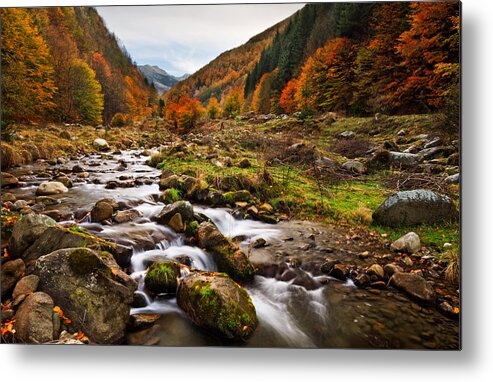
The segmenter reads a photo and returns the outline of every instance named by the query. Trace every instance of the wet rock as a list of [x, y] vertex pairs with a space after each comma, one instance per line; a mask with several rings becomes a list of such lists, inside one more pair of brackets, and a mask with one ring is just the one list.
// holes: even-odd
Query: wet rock
[[16, 196], [14, 194], [10, 193], [6, 192], [8, 193], [2, 193], [1, 200], [2, 198], [2, 203], [10, 202], [15, 203], [17, 200]]
[[184, 224], [180, 213], [176, 213], [176, 214], [172, 216], [168, 223], [168, 226], [176, 232], [181, 233], [183, 233], [185, 230], [185, 226]]
[[258, 324], [255, 308], [247, 292], [224, 273], [213, 273], [197, 272], [185, 277], [179, 284], [177, 296], [178, 305], [182, 308], [196, 325], [212, 332], [228, 340], [246, 340], [252, 335]]
[[61, 182], [53, 181], [47, 181], [49, 182], [44, 182], [40, 184], [36, 191], [36, 195], [41, 196], [45, 196], [49, 195], [60, 194], [68, 192], [68, 188], [63, 184]]
[[428, 303], [432, 303], [435, 299], [435, 293], [433, 289], [429, 283], [422, 277], [414, 273], [408, 273], [398, 272], [393, 274], [390, 280], [390, 284], [396, 288], [403, 291], [411, 297], [423, 302]]
[[379, 279], [383, 279], [385, 274], [384, 271], [384, 269], [378, 264], [373, 264], [368, 268], [366, 272], [370, 277], [374, 275]]
[[81, 165], [77, 164], [72, 167], [72, 172], [77, 173], [82, 173], [86, 171]]
[[161, 330], [160, 326], [155, 324], [148, 328], [132, 332], [127, 333], [126, 338], [126, 343], [129, 345], [150, 346], [154, 346], [159, 345], [160, 341], [160, 334]]
[[55, 205], [59, 204], [59, 200], [56, 199], [48, 196], [39, 196], [35, 198], [35, 202], [41, 204], [43, 204], [47, 206]]
[[24, 261], [20, 259], [8, 261], [1, 265], [0, 273], [1, 275], [1, 296], [2, 300], [6, 298], [12, 290], [20, 278], [24, 275], [25, 271], [25, 265]]
[[391, 244], [391, 249], [397, 252], [402, 252], [412, 254], [420, 250], [421, 244], [419, 236], [414, 232], [409, 232], [398, 239]]
[[176, 292], [178, 281], [177, 281], [180, 276], [180, 266], [178, 263], [171, 261], [165, 261], [152, 264], [147, 270], [145, 278], [145, 285], [147, 289], [156, 294], [167, 293], [174, 294]]
[[41, 292], [36, 292], [26, 297], [26, 298], [20, 306], [16, 313], [15, 329], [16, 331], [16, 339], [25, 343], [45, 343], [53, 340], [53, 312], [54, 304], [53, 300], [48, 294]]
[[176, 189], [180, 189], [180, 178], [176, 175], [172, 175], [165, 177], [160, 180], [159, 188], [163, 190], [164, 189], [168, 189], [172, 188]]
[[458, 173], [449, 176], [445, 178], [445, 182], [448, 184], [459, 184], [460, 180], [460, 174]]
[[16, 258], [21, 256], [39, 237], [47, 229], [56, 225], [55, 220], [45, 215], [31, 213], [22, 216], [15, 226], [8, 244], [10, 255]]
[[432, 224], [456, 221], [458, 218], [458, 212], [454, 204], [450, 198], [444, 195], [437, 194], [429, 190], [418, 189], [420, 190], [401, 191], [394, 194], [385, 200], [377, 209], [373, 214], [373, 221], [379, 224], [394, 227], [405, 226], [409, 226], [421, 224]]
[[248, 168], [252, 166], [252, 165], [249, 159], [247, 158], [243, 158], [238, 162], [237, 166], [241, 168]]
[[134, 292], [133, 297], [132, 307], [135, 308], [139, 308], [147, 306], [147, 302], [146, 297], [142, 292], [136, 291], [138, 292]]
[[16, 177], [9, 173], [3, 172], [1, 172], [1, 187], [4, 188], [14, 188], [18, 186], [19, 181]]
[[440, 303], [438, 307], [441, 312], [447, 316], [455, 319], [459, 318], [460, 314], [459, 315], [459, 310], [454, 310], [453, 306], [448, 302], [446, 301], [444, 301]]
[[375, 281], [370, 283], [370, 287], [375, 289], [382, 290], [386, 289], [387, 285], [384, 281]]
[[104, 201], [98, 201], [93, 208], [91, 212], [91, 220], [94, 222], [100, 222], [111, 219], [113, 215], [113, 206], [109, 203], [108, 202], [103, 200]]
[[105, 139], [99, 138], [98, 138], [93, 141], [93, 146], [99, 151], [109, 151], [110, 147], [108, 143]]
[[298, 270], [297, 275], [293, 280], [291, 284], [296, 285], [303, 287], [307, 290], [314, 290], [318, 289], [321, 285], [322, 284], [312, 277], [307, 273], [301, 270]]
[[362, 174], [366, 173], [366, 168], [364, 164], [358, 161], [354, 160], [351, 160], [344, 163], [343, 162], [342, 168], [352, 173], [358, 174]]
[[270, 204], [266, 203], [264, 203], [259, 206], [259, 210], [262, 212], [266, 212], [268, 213], [273, 212], [274, 208]]
[[39, 282], [39, 277], [35, 275], [29, 275], [20, 279], [16, 284], [12, 294], [12, 298], [14, 302], [14, 305], [18, 305], [26, 296], [32, 293], [36, 292]]
[[252, 245], [253, 248], [260, 248], [268, 246], [268, 245], [265, 239], [261, 238], [259, 238], [254, 241]]
[[341, 264], [335, 264], [332, 268], [329, 273], [329, 275], [337, 279], [341, 280], [345, 280], [348, 278], [349, 272], [349, 268], [347, 265]]
[[194, 215], [193, 208], [190, 202], [186, 201], [178, 201], [170, 205], [165, 206], [156, 218], [158, 223], [164, 225], [168, 225], [172, 217], [176, 214], [180, 214], [184, 224], [188, 224], [194, 220]]
[[360, 273], [355, 279], [354, 281], [356, 285], [360, 287], [364, 287], [368, 285], [370, 282], [370, 278], [367, 274], [363, 273]]
[[225, 272], [236, 281], [243, 281], [253, 279], [255, 273], [255, 269], [243, 252], [229, 240], [223, 236], [214, 224], [210, 222], [204, 222], [199, 225], [197, 232], [198, 245], [208, 251], [212, 256], [221, 272]]
[[148, 328], [152, 326], [158, 321], [161, 316], [160, 314], [156, 314], [148, 313], [146, 314], [135, 314], [131, 316], [130, 317], [128, 328], [133, 331], [140, 330]]
[[322, 264], [320, 269], [322, 273], [326, 274], [330, 274], [330, 273], [332, 269], [338, 262], [337, 260], [328, 260]]
[[108, 344], [121, 342], [124, 338], [126, 325], [130, 315], [130, 307], [133, 301], [133, 293], [136, 288], [135, 282], [129, 276], [122, 272], [112, 259], [105, 258], [96, 252], [86, 248], [73, 248], [71, 249], [62, 249], [41, 257], [35, 263], [33, 273], [39, 276], [40, 280], [38, 289], [47, 293], [52, 297], [56, 305], [60, 306], [66, 316], [72, 318], [71, 329], [83, 331], [94, 343]]
[[216, 190], [212, 190], [207, 193], [207, 194], [204, 201], [206, 203], [213, 206], [221, 205], [225, 204], [224, 199], [223, 193], [220, 191]]
[[119, 224], [129, 222], [141, 217], [142, 217], [142, 213], [141, 212], [137, 210], [132, 209], [130, 210], [118, 211], [114, 217], [113, 216], [113, 221], [114, 221]]
[[132, 247], [119, 244], [117, 244], [115, 249], [112, 253], [113, 257], [117, 263], [121, 268], [126, 268], [130, 266], [131, 262], [131, 258], [133, 254], [133, 250]]
[[396, 167], [403, 168], [411, 168], [417, 166], [422, 161], [422, 157], [420, 155], [409, 153], [390, 151], [391, 160], [391, 164]]
[[399, 272], [403, 272], [403, 269], [399, 266], [396, 264], [392, 264], [392, 263], [390, 264], [386, 264], [384, 267], [384, 271], [386, 275], [391, 276], [395, 273]]
[[115, 181], [111, 181], [107, 182], [107, 183], [105, 187], [107, 189], [114, 189], [118, 188], [118, 183]]
[[15, 211], [19, 211], [23, 209], [28, 207], [28, 202], [24, 200], [17, 200], [13, 205], [11, 209]]

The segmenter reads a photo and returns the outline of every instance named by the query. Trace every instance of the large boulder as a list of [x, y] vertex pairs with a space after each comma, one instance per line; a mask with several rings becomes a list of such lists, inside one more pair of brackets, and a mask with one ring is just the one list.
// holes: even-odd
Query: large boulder
[[157, 262], [153, 264], [148, 268], [144, 279], [146, 288], [152, 292], [157, 294], [164, 293], [168, 293], [172, 294], [176, 293], [178, 283], [178, 279], [180, 276], [180, 266], [178, 263], [171, 261], [166, 261], [162, 262]]
[[194, 220], [194, 213], [193, 208], [190, 202], [186, 201], [178, 201], [170, 205], [165, 206], [156, 218], [159, 224], [168, 225], [173, 216], [178, 213], [181, 215], [182, 222], [185, 224], [189, 223]]
[[115, 244], [94, 236], [78, 227], [74, 226], [67, 228], [62, 227], [56, 224], [54, 220], [46, 216], [42, 215], [29, 214], [22, 217], [15, 226], [9, 242], [9, 251], [14, 258], [21, 257], [25, 262], [29, 266], [39, 257], [50, 253], [59, 249], [68, 248], [86, 247], [92, 249], [110, 251], [113, 255], [117, 249]]
[[27, 296], [17, 311], [15, 317], [15, 321], [16, 339], [25, 343], [43, 343], [51, 341], [54, 339], [53, 311], [54, 305], [53, 299], [47, 294], [42, 292], [37, 292]]
[[435, 293], [433, 289], [429, 283], [422, 277], [417, 274], [413, 273], [395, 272], [390, 279], [390, 284], [396, 288], [403, 291], [411, 297], [415, 299], [426, 303], [430, 303], [434, 302], [435, 298]]
[[193, 273], [181, 280], [178, 287], [177, 298], [178, 305], [184, 310], [195, 324], [224, 338], [231, 340], [246, 340], [255, 330], [258, 324], [255, 308], [247, 292], [224, 273], [212, 273], [199, 272]]
[[236, 281], [244, 281], [253, 279], [255, 273], [255, 269], [244, 252], [243, 252], [222, 234], [212, 222], [202, 222], [199, 226], [197, 231], [198, 245], [208, 251], [212, 256], [217, 265], [219, 271], [227, 273], [232, 278]]
[[411, 168], [416, 166], [423, 161], [420, 155], [409, 153], [390, 151], [391, 160], [391, 164], [396, 167], [405, 168]]
[[25, 271], [25, 266], [24, 261], [20, 259], [8, 261], [1, 265], [1, 273], [0, 271], [1, 279], [1, 295], [2, 301], [9, 294], [16, 284], [19, 279], [24, 275]]
[[68, 192], [68, 189], [63, 183], [55, 181], [46, 181], [48, 182], [44, 182], [39, 185], [36, 191], [36, 195], [41, 196], [45, 196], [49, 195], [60, 194]]
[[410, 226], [422, 224], [431, 224], [457, 221], [459, 216], [458, 212], [453, 202], [449, 197], [435, 193], [429, 190], [419, 189], [421, 190], [402, 191], [395, 193], [384, 201], [373, 214], [373, 221], [378, 224], [394, 227], [405, 226]]
[[98, 138], [93, 141], [93, 146], [99, 151], [107, 151], [111, 148], [110, 147], [108, 143], [105, 139], [99, 138]]
[[17, 187], [19, 182], [17, 178], [11, 174], [10, 173], [2, 172], [1, 173], [1, 187], [4, 188], [10, 188]]
[[9, 252], [12, 257], [17, 258], [21, 256], [43, 233], [47, 229], [56, 225], [56, 221], [46, 215], [30, 213], [22, 216], [15, 225], [9, 243]]
[[419, 236], [414, 232], [409, 232], [398, 239], [391, 244], [391, 249], [398, 252], [403, 252], [411, 254], [416, 252], [420, 250], [421, 244]]
[[130, 315], [130, 309], [133, 299], [133, 293], [136, 288], [135, 282], [119, 268], [111, 257], [86, 248], [73, 248], [71, 249], [62, 249], [41, 257], [35, 263], [33, 273], [39, 276], [40, 280], [38, 290], [48, 293], [71, 321], [71, 327], [76, 331], [83, 331], [93, 342], [101, 344], [119, 343], [124, 339], [126, 326]]

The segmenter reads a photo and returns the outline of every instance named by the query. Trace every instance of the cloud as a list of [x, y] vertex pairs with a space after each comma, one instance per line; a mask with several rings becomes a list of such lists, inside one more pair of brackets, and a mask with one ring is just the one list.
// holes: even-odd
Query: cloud
[[226, 50], [231, 49], [244, 43], [250, 38], [289, 16], [301, 8], [304, 4], [233, 4], [229, 5], [192, 5], [170, 6], [119, 6], [97, 7], [99, 13], [105, 21], [109, 29], [117, 35], [137, 63], [157, 65], [175, 75], [194, 72]]

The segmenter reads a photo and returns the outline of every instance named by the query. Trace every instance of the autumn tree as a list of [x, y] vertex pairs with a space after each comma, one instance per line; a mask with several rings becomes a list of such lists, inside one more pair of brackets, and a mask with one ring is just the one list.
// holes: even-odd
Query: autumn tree
[[270, 73], [265, 73], [261, 78], [255, 89], [252, 100], [252, 107], [255, 112], [259, 114], [268, 114], [271, 108], [271, 104], [270, 100], [272, 79]]
[[382, 111], [389, 112], [393, 110], [389, 102], [389, 93], [393, 92], [406, 73], [400, 64], [402, 59], [395, 47], [399, 42], [399, 36], [410, 27], [407, 18], [410, 11], [409, 2], [391, 2], [375, 7], [370, 22], [371, 37], [368, 43], [359, 49], [356, 58], [356, 69], [353, 99], [351, 103], [353, 110], [360, 114]]
[[194, 128], [205, 112], [205, 110], [199, 100], [190, 97], [184, 94], [177, 102], [168, 102], [166, 109], [166, 118], [171, 122], [172, 122], [175, 128], [188, 129]]
[[288, 82], [286, 86], [283, 90], [281, 94], [280, 101], [280, 105], [285, 112], [289, 114], [294, 113], [297, 109], [296, 94], [298, 90], [298, 81], [295, 77]]
[[211, 119], [216, 119], [219, 115], [221, 111], [220, 108], [219, 103], [216, 97], [211, 97], [209, 100], [207, 108], [207, 114], [210, 120]]
[[243, 109], [244, 101], [243, 91], [238, 88], [234, 88], [229, 92], [225, 98], [223, 106], [223, 117], [230, 117], [239, 115]]
[[50, 62], [48, 47], [27, 10], [20, 8], [2, 8], [1, 15], [2, 60], [1, 64], [2, 74], [1, 78], [2, 94], [2, 125], [17, 121], [40, 120], [54, 107], [53, 98], [56, 88], [53, 79], [53, 67]]
[[78, 60], [73, 60], [69, 67], [69, 72], [71, 80], [71, 94], [73, 94], [73, 100], [78, 121], [83, 123], [94, 124], [102, 123], [103, 97], [101, 90], [101, 86], [96, 79], [95, 72], [84, 61], [76, 59]]
[[406, 71], [406, 76], [392, 95], [392, 102], [397, 106], [407, 106], [408, 109], [426, 111], [442, 107], [444, 103], [444, 91], [448, 86], [450, 78], [454, 71], [458, 73], [459, 53], [458, 24], [459, 8], [459, 2], [421, 2], [411, 4], [412, 11], [409, 19], [410, 29], [401, 34], [396, 50], [402, 57], [401, 65]]

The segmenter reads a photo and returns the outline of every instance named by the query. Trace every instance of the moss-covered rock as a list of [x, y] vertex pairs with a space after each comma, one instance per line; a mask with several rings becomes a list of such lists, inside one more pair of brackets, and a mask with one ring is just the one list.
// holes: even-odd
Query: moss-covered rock
[[165, 206], [156, 218], [158, 222], [163, 225], [168, 225], [173, 216], [178, 213], [181, 215], [182, 221], [185, 225], [186, 224], [194, 220], [194, 215], [193, 208], [190, 202], [186, 201], [179, 201], [169, 205]]
[[246, 340], [252, 335], [258, 324], [255, 308], [247, 292], [224, 273], [215, 273], [197, 272], [190, 275], [181, 281], [178, 288], [177, 300], [178, 304], [189, 316], [195, 324], [224, 338], [231, 340]]
[[147, 270], [145, 278], [145, 285], [147, 289], [156, 294], [165, 293], [176, 293], [177, 285], [177, 281], [180, 276], [180, 266], [178, 263], [171, 261], [166, 261], [164, 262], [152, 264]]
[[225, 272], [236, 281], [245, 281], [253, 279], [255, 273], [255, 269], [245, 254], [235, 245], [221, 233], [213, 223], [209, 222], [204, 222], [199, 225], [197, 232], [198, 243], [200, 247], [205, 248], [213, 257], [218, 267], [219, 271]]
[[223, 194], [223, 199], [225, 203], [233, 206], [236, 202], [249, 202], [253, 200], [254, 198], [248, 190], [242, 190], [238, 191], [233, 191], [227, 192]]
[[60, 306], [66, 317], [71, 318], [70, 331], [83, 331], [93, 342], [103, 344], [118, 343], [124, 339], [125, 329], [130, 313], [130, 309], [133, 299], [133, 293], [136, 288], [135, 282], [118, 267], [109, 253], [101, 253], [85, 248], [73, 248], [69, 249], [62, 249], [41, 257], [34, 263], [33, 274], [39, 276], [39, 283], [38, 290], [49, 294], [53, 299], [55, 305]]

